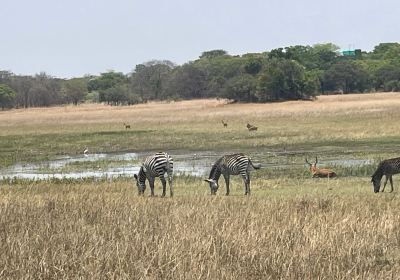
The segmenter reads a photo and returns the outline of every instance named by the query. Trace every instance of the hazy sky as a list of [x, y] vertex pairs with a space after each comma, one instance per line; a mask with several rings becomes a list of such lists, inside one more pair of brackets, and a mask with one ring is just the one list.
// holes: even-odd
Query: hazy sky
[[167, 59], [179, 64], [196, 59], [204, 51], [215, 49], [223, 49], [232, 54], [243, 54], [249, 52], [261, 52], [275, 48], [299, 44], [310, 45], [317, 43], [332, 42], [345, 49], [350, 46], [368, 51], [381, 42], [392, 42], [399, 41], [400, 31], [400, 0], [334, 0], [330, 1], [320, 0], [204, 0], [200, 1], [180, 0], [0, 0], [1, 37], [0, 42], [0, 70], [10, 70], [15, 73], [31, 75], [43, 71], [58, 77], [69, 77], [100, 73], [111, 69], [128, 73], [138, 64], [153, 59]]

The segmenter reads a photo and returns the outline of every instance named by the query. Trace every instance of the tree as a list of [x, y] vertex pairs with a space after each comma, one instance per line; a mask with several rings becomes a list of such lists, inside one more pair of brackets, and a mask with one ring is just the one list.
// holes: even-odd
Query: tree
[[2, 109], [9, 108], [13, 107], [14, 104], [13, 104], [16, 94], [10, 87], [4, 84], [0, 84], [0, 105]]
[[186, 99], [199, 98], [204, 98], [206, 91], [206, 74], [200, 68], [195, 66], [194, 63], [187, 63], [180, 67], [175, 68], [173, 72], [169, 76], [169, 78], [167, 82], [165, 91], [167, 96], [170, 98], [182, 98]]
[[199, 58], [202, 59], [213, 59], [222, 56], [228, 55], [228, 54], [225, 50], [217, 49], [219, 50], [215, 50], [207, 51], [203, 52]]
[[74, 103], [72, 104], [76, 105], [83, 100], [87, 92], [87, 83], [84, 78], [74, 78], [63, 82], [63, 90], [65, 101], [69, 103]]
[[63, 101], [61, 94], [61, 82], [62, 80], [54, 78], [50, 76], [43, 72], [34, 76], [32, 81], [32, 85], [29, 89], [28, 94], [29, 102], [30, 106], [48, 106], [57, 104], [61, 104]]
[[400, 61], [398, 62], [388, 62], [380, 67], [374, 72], [375, 82], [375, 88], [387, 91], [392, 91], [397, 90], [397, 86], [400, 81]]
[[16, 92], [15, 105], [18, 107], [22, 107], [27, 108], [31, 105], [30, 101], [29, 92], [32, 87], [34, 80], [31, 76], [13, 76], [11, 80], [11, 86]]
[[324, 90], [332, 91], [339, 90], [343, 91], [344, 93], [355, 92], [355, 91], [362, 92], [369, 87], [369, 77], [367, 72], [359, 65], [354, 62], [349, 60], [347, 60], [338, 62], [328, 69], [325, 73], [323, 79]]
[[142, 101], [163, 99], [167, 96], [164, 96], [166, 85], [165, 85], [168, 79], [168, 76], [171, 72], [175, 64], [169, 61], [160, 61], [154, 60], [146, 63], [137, 65], [134, 71], [131, 75], [129, 80], [131, 89], [138, 94]]
[[257, 79], [253, 75], [247, 74], [242, 75], [233, 77], [227, 83], [224, 89], [222, 97], [238, 101], [247, 102], [254, 102], [258, 101], [257, 92]]
[[260, 101], [288, 100], [309, 98], [315, 94], [316, 87], [311, 85], [316, 85], [316, 80], [312, 75], [306, 76], [305, 68], [297, 62], [293, 60], [283, 59], [277, 59], [275, 58], [270, 60], [260, 78], [259, 89], [260, 89], [258, 94]]
[[400, 44], [396, 42], [397, 43], [380, 43], [379, 45], [375, 46], [373, 51], [372, 54], [372, 58], [377, 59], [388, 59], [399, 58], [400, 56]]
[[119, 72], [112, 71], [108, 71], [108, 72], [103, 73], [98, 77], [96, 77], [89, 79], [87, 87], [88, 87], [89, 92], [94, 91], [100, 90], [104, 90], [115, 86], [118, 84], [122, 84], [127, 82], [127, 78], [123, 73]]

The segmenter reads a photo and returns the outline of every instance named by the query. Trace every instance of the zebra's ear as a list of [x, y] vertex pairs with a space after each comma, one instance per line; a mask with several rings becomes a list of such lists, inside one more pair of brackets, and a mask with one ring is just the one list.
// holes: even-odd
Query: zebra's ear
[[136, 174], [134, 174], [134, 178], [137, 179], [138, 179], [138, 175]]

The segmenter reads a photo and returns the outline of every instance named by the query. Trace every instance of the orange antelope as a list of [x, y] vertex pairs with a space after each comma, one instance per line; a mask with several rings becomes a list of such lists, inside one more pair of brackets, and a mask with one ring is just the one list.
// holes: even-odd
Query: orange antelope
[[334, 171], [327, 169], [321, 169], [317, 168], [317, 166], [318, 160], [316, 156], [315, 161], [315, 163], [311, 164], [312, 163], [308, 162], [307, 158], [305, 159], [306, 163], [310, 166], [310, 172], [312, 173], [312, 177], [315, 178], [332, 178], [337, 177], [337, 175]]
[[226, 122], [225, 123], [223, 119], [222, 122], [222, 123], [224, 127], [227, 127], [228, 125]]
[[249, 131], [257, 131], [258, 127], [252, 125], [248, 123], [246, 127], [247, 127]]

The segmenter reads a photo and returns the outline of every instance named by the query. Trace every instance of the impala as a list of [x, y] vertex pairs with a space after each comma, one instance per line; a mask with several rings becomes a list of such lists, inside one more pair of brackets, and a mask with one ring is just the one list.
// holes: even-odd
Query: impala
[[327, 169], [321, 169], [317, 168], [317, 166], [318, 160], [316, 156], [315, 161], [315, 163], [310, 163], [307, 159], [307, 157], [305, 160], [307, 164], [308, 164], [310, 168], [310, 172], [312, 173], [312, 177], [315, 178], [332, 178], [337, 177], [337, 175], [334, 171]]

